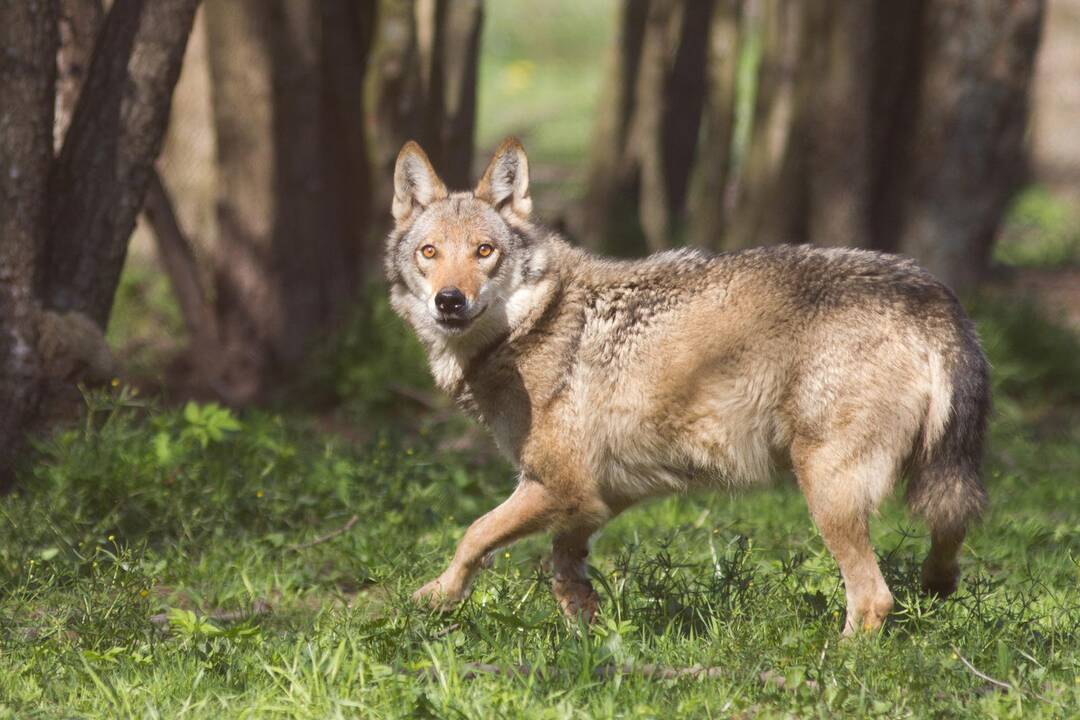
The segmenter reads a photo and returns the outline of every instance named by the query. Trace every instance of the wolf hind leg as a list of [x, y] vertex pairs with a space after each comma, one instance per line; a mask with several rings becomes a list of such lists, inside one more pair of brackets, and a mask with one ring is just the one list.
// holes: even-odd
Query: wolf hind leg
[[835, 458], [851, 457], [835, 448], [821, 447], [810, 452], [793, 449], [797, 479], [804, 492], [812, 517], [840, 570], [846, 593], [846, 616], [843, 634], [849, 636], [860, 630], [877, 630], [893, 608], [893, 597], [881, 572], [869, 536], [869, 519], [885, 491], [891, 486], [895, 470], [886, 462], [867, 460], [861, 463], [851, 463], [850, 459], [839, 462]]
[[591, 524], [573, 528], [556, 534], [553, 541], [552, 569], [553, 573], [552, 586], [553, 592], [564, 614], [573, 621], [579, 617], [590, 623], [599, 608], [599, 598], [588, 577], [586, 560], [589, 550], [589, 540], [597, 530], [597, 526]]

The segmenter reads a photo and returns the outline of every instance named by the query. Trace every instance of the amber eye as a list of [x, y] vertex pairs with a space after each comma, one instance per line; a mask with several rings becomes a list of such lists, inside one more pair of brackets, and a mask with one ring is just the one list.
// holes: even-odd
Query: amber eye
[[421, 249], [421, 253], [424, 257], [429, 259], [434, 257], [436, 253], [435, 247], [429, 244], [422, 247]]
[[494, 251], [494, 247], [489, 244], [485, 243], [478, 246], [477, 251], [478, 255], [483, 258], [489, 257]]

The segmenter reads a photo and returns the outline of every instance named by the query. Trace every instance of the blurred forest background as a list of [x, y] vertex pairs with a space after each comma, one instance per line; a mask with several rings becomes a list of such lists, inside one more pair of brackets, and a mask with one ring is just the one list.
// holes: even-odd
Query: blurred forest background
[[605, 0], [545, 3], [449, 1], [169, 0], [58, 0], [2, 5], [6, 62], [0, 75], [4, 289], [0, 309], [7, 332], [0, 346], [3, 388], [12, 401], [0, 413], [0, 443], [11, 452], [28, 422], [63, 411], [75, 384], [118, 376], [183, 397], [214, 398], [236, 407], [265, 400], [311, 374], [311, 355], [378, 295], [381, 239], [387, 228], [392, 161], [404, 140], [418, 138], [451, 186], [470, 187], [476, 162], [506, 134], [520, 135], [532, 155], [537, 215], [576, 241], [604, 252], [630, 256], [682, 244], [721, 250], [779, 242], [863, 246], [912, 255], [966, 296], [985, 284], [1004, 283], [1043, 295], [1076, 319], [1076, 272], [1029, 268], [1076, 263], [1080, 142], [1073, 126], [1080, 110], [1079, 2], [1009, 0], [836, 3], [784, 0]]

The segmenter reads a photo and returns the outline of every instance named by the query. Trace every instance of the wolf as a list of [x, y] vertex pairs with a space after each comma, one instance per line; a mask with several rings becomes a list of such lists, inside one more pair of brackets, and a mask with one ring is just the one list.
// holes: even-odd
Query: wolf
[[591, 619], [599, 604], [585, 568], [591, 539], [608, 521], [641, 500], [704, 488], [761, 482], [778, 466], [792, 470], [825, 543], [838, 564], [847, 596], [844, 634], [879, 628], [894, 604], [869, 540], [868, 519], [903, 476], [908, 507], [929, 526], [932, 545], [921, 571], [925, 590], [944, 596], [955, 591], [959, 574], [957, 556], [968, 527], [987, 503], [979, 470], [990, 399], [988, 365], [972, 323], [951, 291], [911, 260], [866, 250], [785, 245], [712, 255], [688, 249], [661, 252], [637, 261], [598, 257], [543, 229], [532, 217], [527, 155], [516, 138], [503, 141], [473, 191], [449, 192], [420, 146], [409, 141], [396, 159], [392, 213], [395, 224], [387, 239], [385, 265], [392, 306], [413, 329], [426, 349], [434, 379], [461, 407], [487, 427], [520, 474], [511, 497], [470, 525], [445, 572], [415, 592], [414, 600], [444, 608], [463, 599], [486, 555], [530, 533], [552, 532], [553, 592], [566, 615]]

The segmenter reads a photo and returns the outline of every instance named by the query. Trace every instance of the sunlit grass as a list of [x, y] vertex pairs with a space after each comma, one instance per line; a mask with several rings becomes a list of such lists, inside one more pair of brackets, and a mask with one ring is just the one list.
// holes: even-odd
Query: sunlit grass
[[[355, 443], [315, 430], [306, 419], [250, 413], [237, 417], [211, 405], [160, 410], [123, 387], [90, 397], [90, 419], [42, 443], [22, 494], [0, 499], [0, 717], [448, 717], [836, 716], [1069, 717], [1080, 708], [1080, 518], [1080, 422], [1062, 411], [1062, 385], [1079, 386], [1075, 339], [1059, 334], [1030, 353], [1031, 335], [1049, 336], [1051, 325], [1022, 309], [986, 304], [978, 314], [995, 367], [998, 399], [987, 471], [993, 509], [966, 542], [962, 590], [945, 603], [919, 595], [917, 575], [928, 538], [896, 500], [887, 504], [872, 533], [898, 606], [882, 635], [839, 641], [844, 599], [838, 574], [794, 485], [668, 499], [629, 511], [601, 534], [590, 560], [604, 610], [589, 631], [563, 621], [548, 590], [547, 539], [534, 537], [500, 554], [463, 607], [447, 616], [432, 615], [409, 604], [408, 593], [440, 570], [468, 523], [510, 491], [514, 473], [480, 441], [461, 442], [461, 421], [428, 417], [420, 432], [403, 430], [363, 397], [373, 375], [349, 376], [349, 362], [378, 363], [366, 347], [344, 343], [338, 363], [343, 400], [358, 403], [352, 422], [367, 425], [369, 439]], [[665, 668], [714, 667], [709, 678], [658, 679], [637, 671], [649, 664]], [[409, 366], [416, 347], [388, 344], [387, 368]], [[370, 336], [402, 332], [390, 317], [368, 313]], [[1055, 396], [1060, 410], [1052, 426], [1040, 420]]]

